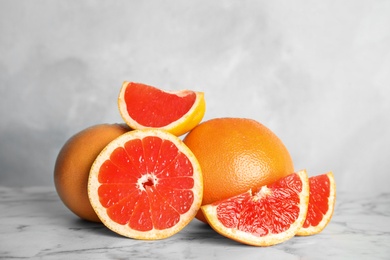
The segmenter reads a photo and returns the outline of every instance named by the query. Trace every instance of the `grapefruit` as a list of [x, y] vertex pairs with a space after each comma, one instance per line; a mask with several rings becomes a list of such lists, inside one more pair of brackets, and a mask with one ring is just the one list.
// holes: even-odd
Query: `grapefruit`
[[126, 123], [133, 129], [160, 129], [165, 130], [175, 135], [180, 136], [187, 132], [197, 125], [202, 119], [205, 113], [205, 104], [204, 93], [190, 90], [182, 90], [174, 92], [164, 91], [155, 87], [139, 83], [131, 82], [124, 82], [120, 91], [118, 102], [119, 112]]
[[302, 226], [307, 214], [309, 195], [309, 186], [306, 171], [303, 170], [289, 175], [280, 179], [272, 184], [261, 187], [259, 190], [251, 191], [217, 202], [203, 206], [201, 208], [208, 222], [214, 230], [224, 236], [245, 244], [257, 246], [269, 246], [281, 243], [293, 237]]
[[156, 129], [136, 130], [124, 134], [114, 140], [107, 146], [103, 150], [96, 159], [91, 168], [88, 185], [88, 193], [91, 204], [101, 221], [111, 230], [123, 236], [138, 239], [146, 239], [150, 240], [167, 238], [178, 232], [188, 224], [195, 216], [201, 205], [203, 190], [202, 176], [201, 169], [194, 155], [179, 138], [165, 131]]
[[107, 144], [119, 136], [131, 130], [126, 124], [98, 124], [85, 129], [77, 133], [67, 140], [61, 149], [56, 160], [54, 170], [54, 182], [57, 193], [62, 201], [74, 214], [83, 219], [96, 222], [100, 222], [89, 201], [87, 191], [87, 187], [89, 172], [92, 165], [97, 156]]
[[[184, 142], [196, 156], [202, 169], [204, 182], [204, 192], [202, 205], [208, 204], [235, 196], [251, 189], [256, 190], [260, 187], [274, 182], [277, 180], [294, 172], [293, 162], [289, 153], [282, 141], [269, 129], [260, 123], [254, 120], [242, 118], [216, 118], [204, 122], [198, 125], [185, 136]], [[205, 222], [203, 214], [200, 210], [197, 215], [197, 218]]]
[[333, 215], [336, 196], [336, 190], [334, 176], [332, 172], [310, 177], [309, 179], [310, 193], [309, 203], [307, 216], [305, 221], [303, 225], [299, 231], [298, 231], [297, 235], [304, 236], [312, 235], [320, 233], [329, 223]]

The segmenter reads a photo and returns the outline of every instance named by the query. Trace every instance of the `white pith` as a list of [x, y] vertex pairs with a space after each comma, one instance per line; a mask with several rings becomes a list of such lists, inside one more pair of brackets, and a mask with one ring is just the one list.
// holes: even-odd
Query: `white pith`
[[158, 184], [158, 179], [155, 175], [151, 173], [149, 173], [142, 175], [137, 181], [137, 188], [142, 191], [145, 191], [145, 186], [144, 188], [145, 183], [146, 183], [150, 180], [152, 181], [153, 185], [154, 186]]
[[258, 200], [262, 198], [266, 197], [272, 193], [271, 189], [270, 189], [266, 186], [262, 186], [260, 190], [253, 196], [253, 200], [257, 201]]

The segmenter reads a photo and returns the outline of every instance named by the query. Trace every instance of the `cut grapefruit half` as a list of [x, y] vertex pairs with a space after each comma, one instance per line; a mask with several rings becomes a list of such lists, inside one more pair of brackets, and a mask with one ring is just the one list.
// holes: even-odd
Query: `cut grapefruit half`
[[208, 222], [213, 229], [222, 235], [229, 238], [245, 244], [257, 246], [271, 246], [285, 241], [293, 237], [303, 224], [305, 220], [307, 212], [309, 197], [309, 187], [307, 174], [305, 169], [282, 178], [272, 184], [261, 187], [259, 190], [253, 193], [251, 191], [217, 202], [200, 207]]
[[336, 188], [335, 183], [334, 176], [332, 172], [310, 177], [309, 180], [310, 193], [308, 211], [305, 222], [296, 235], [303, 236], [313, 235], [319, 233], [327, 226], [331, 219], [334, 211], [334, 207], [336, 198]]
[[160, 129], [165, 130], [177, 136], [183, 135], [200, 123], [205, 113], [205, 104], [204, 93], [190, 90], [182, 90], [174, 92], [165, 91], [145, 84], [130, 82], [124, 82], [120, 91], [118, 99], [118, 108], [123, 119], [132, 129]]
[[92, 206], [102, 223], [116, 233], [130, 238], [151, 240], [167, 238], [178, 232], [188, 224], [195, 216], [201, 205], [203, 190], [202, 175], [200, 167], [194, 155], [179, 138], [163, 130], [151, 129], [153, 130], [134, 130], [120, 136], [106, 146], [96, 159], [92, 165], [88, 182], [88, 195]]

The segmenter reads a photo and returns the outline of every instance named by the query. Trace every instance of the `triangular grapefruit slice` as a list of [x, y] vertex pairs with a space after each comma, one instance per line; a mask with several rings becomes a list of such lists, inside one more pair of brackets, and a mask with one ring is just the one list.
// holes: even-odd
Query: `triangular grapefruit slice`
[[153, 129], [154, 130], [134, 130], [120, 136], [106, 146], [96, 159], [91, 168], [88, 184], [88, 194], [91, 204], [99, 218], [108, 228], [121, 235], [132, 238], [149, 240], [166, 238], [178, 232], [188, 224], [195, 216], [201, 205], [203, 190], [202, 175], [200, 167], [194, 155], [179, 138], [165, 131]]
[[174, 92], [164, 91], [155, 87], [139, 83], [131, 82], [124, 82], [120, 91], [118, 102], [119, 112], [126, 123], [133, 129], [145, 129], [156, 128], [165, 130], [177, 136], [183, 135], [200, 123], [205, 113], [205, 104], [204, 93], [190, 90], [182, 90]]
[[334, 211], [334, 207], [336, 198], [336, 187], [333, 172], [329, 172], [327, 173], [310, 177], [309, 179], [310, 193], [308, 211], [305, 222], [296, 235], [305, 236], [312, 235], [320, 233], [323, 229], [327, 226], [331, 219]]
[[307, 212], [309, 197], [309, 187], [307, 174], [305, 169], [282, 178], [272, 184], [261, 187], [258, 191], [253, 193], [249, 191], [240, 195], [224, 200], [203, 206], [201, 208], [208, 222], [214, 230], [224, 236], [245, 244], [257, 246], [268, 246], [277, 244], [285, 241], [294, 236], [300, 228], [305, 220]]

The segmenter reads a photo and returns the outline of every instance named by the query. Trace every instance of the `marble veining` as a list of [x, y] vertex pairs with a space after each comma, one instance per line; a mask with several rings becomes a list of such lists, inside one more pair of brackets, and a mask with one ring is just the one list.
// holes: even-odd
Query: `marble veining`
[[390, 259], [390, 193], [365, 194], [359, 193], [344, 193], [338, 194], [335, 212], [331, 222], [321, 234], [308, 237], [295, 237], [279, 245], [268, 247], [256, 247], [244, 245], [222, 237], [206, 225], [196, 220], [192, 221], [186, 228], [177, 234], [167, 239], [154, 241], [142, 241], [122, 237], [105, 228], [102, 224], [83, 221], [74, 216], [60, 201], [53, 187], [8, 188], [0, 186], [0, 259], [164, 259], [283, 259], [287, 260], [304, 259]]

